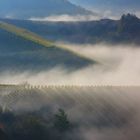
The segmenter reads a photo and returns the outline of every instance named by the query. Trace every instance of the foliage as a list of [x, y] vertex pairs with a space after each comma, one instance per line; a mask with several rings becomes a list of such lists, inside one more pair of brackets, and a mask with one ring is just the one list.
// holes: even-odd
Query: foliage
[[54, 124], [55, 128], [56, 128], [61, 131], [65, 131], [69, 129], [70, 127], [70, 123], [68, 119], [67, 115], [64, 110], [60, 109], [59, 108], [59, 112], [55, 115], [55, 120]]
[[[64, 140], [65, 138], [65, 132], [70, 130], [70, 123], [68, 120], [67, 114], [61, 109], [60, 108], [57, 114], [55, 114], [49, 115], [45, 117], [43, 116], [41, 112], [39, 113], [32, 112], [28, 113], [25, 112], [20, 114], [15, 114], [7, 110], [8, 111], [2, 112], [1, 110], [0, 117], [0, 140], [42, 140], [60, 140], [58, 139]], [[54, 119], [51, 118], [56, 118]]]

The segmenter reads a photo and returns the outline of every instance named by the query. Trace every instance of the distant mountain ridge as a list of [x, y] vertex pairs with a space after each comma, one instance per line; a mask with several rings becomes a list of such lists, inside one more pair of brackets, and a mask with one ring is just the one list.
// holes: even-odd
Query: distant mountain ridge
[[73, 4], [67, 0], [1, 0], [0, 3], [0, 17], [11, 17], [19, 19], [27, 19], [33, 17], [44, 17], [52, 15], [68, 14], [70, 15], [83, 14], [81, 15], [89, 14], [93, 14], [92, 12], [85, 9], [79, 6]]
[[8, 22], [17, 25], [17, 26], [26, 28], [46, 38], [56, 41], [63, 41], [73, 43], [93, 43], [91, 44], [104, 42], [109, 43], [131, 43], [140, 44], [140, 19], [134, 15], [132, 14], [125, 14], [127, 15], [122, 15], [121, 19], [117, 20], [103, 19], [96, 21], [75, 22], [42, 22], [23, 20], [16, 20], [2, 19]]

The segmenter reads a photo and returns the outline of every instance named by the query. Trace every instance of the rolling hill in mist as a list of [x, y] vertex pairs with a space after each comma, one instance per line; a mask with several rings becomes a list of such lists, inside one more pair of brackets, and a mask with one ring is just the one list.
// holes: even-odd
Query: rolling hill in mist
[[[0, 124], [5, 128], [3, 132], [7, 136], [9, 136], [8, 139], [1, 139], [4, 140], [47, 140], [94, 140], [92, 139], [101, 140], [139, 140], [140, 116], [139, 101], [140, 97], [139, 95], [140, 87], [79, 87], [75, 86], [71, 87], [64, 86], [60, 87], [53, 87], [27, 88], [20, 86], [0, 86]], [[59, 118], [58, 125], [54, 125], [56, 121], [56, 114]], [[62, 115], [57, 111], [61, 108]], [[1, 131], [0, 134], [1, 137]]]
[[27, 19], [33, 17], [44, 17], [52, 15], [69, 14], [69, 15], [84, 14], [89, 14], [93, 13], [79, 6], [77, 6], [71, 3], [67, 0], [32, 0], [27, 1], [27, 0], [7, 0], [1, 0], [0, 3], [0, 17], [9, 17], [21, 19]]
[[101, 20], [96, 21], [66, 22], [53, 22], [45, 21], [47, 22], [35, 21], [15, 20], [1, 19], [7, 22], [11, 23], [20, 27], [23, 27], [28, 29], [46, 38], [48, 38], [55, 41], [62, 41], [72, 43], [92, 43], [92, 44], [104, 42], [109, 43], [114, 43], [118, 44], [125, 43], [133, 43], [140, 44], [140, 19], [135, 16], [136, 15], [126, 14], [128, 15], [123, 15], [120, 20], [101, 19]]
[[94, 62], [83, 57], [73, 52], [60, 47], [54, 45], [50, 42], [31, 32], [22, 28], [19, 28], [10, 24], [4, 23], [5, 22], [0, 22], [0, 51], [1, 49], [0, 56], [0, 71], [8, 71], [12, 70], [17, 71], [24, 71], [26, 70], [37, 71], [49, 69], [54, 67], [59, 66], [65, 67], [69, 69], [75, 69], [90, 65], [94, 63]]

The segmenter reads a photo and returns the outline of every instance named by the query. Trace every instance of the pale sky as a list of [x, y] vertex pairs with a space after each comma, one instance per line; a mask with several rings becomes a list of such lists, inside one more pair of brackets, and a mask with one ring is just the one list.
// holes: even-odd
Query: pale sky
[[139, 14], [140, 12], [140, 0], [68, 0], [74, 3], [82, 6], [93, 11], [104, 12], [109, 14], [109, 13], [113, 15], [117, 15], [130, 12], [130, 13]]

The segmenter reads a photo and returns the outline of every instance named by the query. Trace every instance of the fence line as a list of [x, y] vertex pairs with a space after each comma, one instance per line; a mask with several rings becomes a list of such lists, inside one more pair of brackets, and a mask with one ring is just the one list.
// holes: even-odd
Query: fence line
[[27, 84], [29, 85], [0, 85], [0, 89], [20, 89], [18, 90], [23, 89], [40, 89], [47, 88], [45, 89], [49, 88], [53, 88], [51, 89], [56, 88], [140, 88], [140, 85], [31, 85]]

